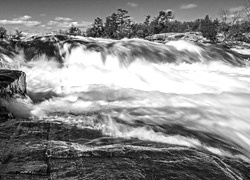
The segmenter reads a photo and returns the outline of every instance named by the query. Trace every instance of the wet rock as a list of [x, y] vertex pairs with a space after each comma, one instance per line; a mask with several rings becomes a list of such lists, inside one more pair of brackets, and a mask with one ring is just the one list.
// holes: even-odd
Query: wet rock
[[7, 121], [8, 119], [13, 117], [13, 115], [9, 112], [8, 111], [5, 107], [0, 107], [0, 123], [3, 122]]
[[25, 73], [20, 71], [14, 70], [0, 69], [0, 123], [1, 121], [5, 121], [9, 118], [12, 117], [11, 113], [8, 112], [4, 106], [3, 103], [4, 100], [13, 98], [14, 94], [15, 95], [25, 96], [26, 92], [26, 77]]
[[250, 165], [240, 159], [236, 160], [225, 157], [221, 158], [206, 151], [180, 146], [169, 145], [156, 143], [153, 147], [152, 142], [148, 142], [137, 140], [131, 140], [108, 137], [103, 135], [100, 130], [92, 128], [88, 125], [90, 123], [87, 117], [82, 116], [81, 120], [86, 124], [80, 127], [70, 124], [49, 119], [45, 120], [11, 120], [0, 124], [0, 175], [2, 179], [37, 179], [41, 180], [48, 179], [167, 179], [197, 179], [236, 179], [240, 177], [245, 180], [250, 178], [248, 172]]
[[0, 69], [0, 98], [4, 98], [11, 97], [15, 94], [19, 94], [24, 95], [26, 94], [26, 77], [25, 73], [17, 70], [14, 70]]

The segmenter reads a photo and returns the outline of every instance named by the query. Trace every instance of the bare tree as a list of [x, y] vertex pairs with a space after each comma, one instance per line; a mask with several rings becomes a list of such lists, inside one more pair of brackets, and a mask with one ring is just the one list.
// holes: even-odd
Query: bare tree
[[219, 15], [222, 21], [222, 22], [226, 23], [230, 16], [230, 11], [227, 9], [222, 9], [219, 11]]
[[245, 0], [245, 9], [244, 7], [243, 11], [245, 15], [245, 18], [243, 18], [247, 21], [250, 21], [250, 0]]
[[221, 18], [222, 22], [227, 23], [227, 22], [229, 19], [231, 23], [234, 24], [242, 18], [242, 13], [243, 15], [242, 11], [244, 10], [234, 10], [234, 11], [227, 9], [221, 9], [219, 12], [220, 20]]
[[238, 23], [236, 22], [239, 21], [242, 17], [242, 11], [241, 10], [238, 10], [231, 12], [232, 24]]

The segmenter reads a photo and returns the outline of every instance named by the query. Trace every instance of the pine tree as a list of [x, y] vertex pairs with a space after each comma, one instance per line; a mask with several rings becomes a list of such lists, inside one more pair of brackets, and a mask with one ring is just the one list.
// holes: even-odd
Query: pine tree
[[73, 24], [67, 32], [67, 34], [76, 36], [77, 35], [81, 35], [81, 31], [77, 26], [76, 28]]
[[128, 13], [128, 11], [122, 9], [118, 9], [116, 13], [114, 13], [106, 18], [105, 27], [105, 36], [109, 38], [120, 39], [126, 37], [130, 37], [131, 35], [131, 30], [132, 22], [130, 18], [131, 17], [127, 15]]
[[88, 35], [86, 36], [93, 37], [103, 37], [104, 35], [104, 29], [103, 20], [101, 18], [97, 17], [94, 21], [94, 23], [93, 23], [91, 28], [87, 29], [86, 34]]
[[204, 19], [201, 22], [201, 32], [204, 37], [214, 42], [217, 40], [216, 35], [217, 37], [218, 21], [212, 21], [207, 14]]

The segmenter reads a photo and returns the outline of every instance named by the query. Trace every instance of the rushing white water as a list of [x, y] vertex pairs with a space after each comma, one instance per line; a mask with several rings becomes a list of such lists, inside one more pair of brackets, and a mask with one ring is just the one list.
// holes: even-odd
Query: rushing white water
[[[95, 127], [102, 129], [103, 133], [115, 137], [131, 138], [192, 147], [201, 147], [219, 155], [239, 157], [247, 161], [250, 153], [250, 67], [236, 67], [217, 61], [209, 63], [202, 63], [204, 49], [186, 42], [168, 43], [179, 51], [188, 51], [190, 56], [195, 56], [202, 61], [191, 64], [184, 63], [176, 64], [162, 63], [146, 60], [139, 56], [128, 65], [122, 66], [119, 57], [108, 54], [104, 63], [100, 52], [85, 51], [80, 47], [75, 48], [65, 57], [63, 67], [55, 61], [47, 61], [45, 57], [20, 65], [19, 69], [25, 72], [27, 76], [28, 94], [32, 100], [15, 99], [4, 104], [18, 117], [36, 117], [40, 118], [47, 117], [55, 113], [77, 114], [79, 115], [91, 112], [98, 112], [102, 117]], [[151, 126], [171, 125], [178, 124], [190, 129], [215, 134], [226, 140], [234, 146], [238, 146], [245, 156], [233, 154], [225, 150], [207, 145], [198, 139], [179, 135], [168, 135], [160, 131], [156, 132]], [[59, 118], [66, 123], [72, 122], [67, 118]], [[139, 122], [141, 126], [133, 126]]]

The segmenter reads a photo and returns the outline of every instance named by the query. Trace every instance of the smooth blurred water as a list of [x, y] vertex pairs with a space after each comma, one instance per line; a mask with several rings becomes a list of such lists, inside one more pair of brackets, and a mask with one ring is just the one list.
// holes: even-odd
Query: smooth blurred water
[[[100, 114], [101, 119], [96, 126], [101, 129], [103, 133], [114, 137], [131, 138], [197, 148], [203, 148], [213, 153], [224, 156], [239, 158], [249, 162], [250, 150], [250, 67], [239, 67], [225, 63], [225, 59], [220, 60], [221, 56], [209, 61], [207, 59], [209, 54], [208, 49], [189, 42], [171, 42], [165, 45], [169, 53], [174, 49], [179, 58], [195, 59], [194, 63], [190, 64], [183, 61], [172, 63], [151, 59], [151, 57], [158, 57], [161, 52], [151, 51], [156, 54], [146, 58], [143, 56], [134, 56], [133, 60], [127, 59], [131, 56], [126, 56], [127, 64], [119, 55], [126, 50], [127, 55], [137, 45], [134, 41], [133, 47], [118, 45], [112, 54], [107, 54], [104, 62], [102, 52], [84, 50], [81, 46], [75, 48], [66, 54], [63, 65], [53, 60], [48, 61], [44, 55], [36, 60], [20, 64], [19, 69], [25, 72], [27, 76], [28, 93], [29, 99], [15, 99], [5, 104], [17, 117], [47, 118], [59, 112], [67, 115], [59, 120], [68, 123], [67, 114], [81, 115], [92, 112]], [[194, 136], [186, 136], [179, 134], [170, 134], [162, 127], [166, 125], [179, 125], [196, 132], [204, 132], [219, 137], [230, 145], [230, 149], [237, 149], [240, 153], [233, 153], [222, 148], [204, 142]], [[137, 47], [141, 46], [139, 39]], [[181, 56], [184, 51], [186, 57]], [[106, 40], [100, 40], [101, 44]], [[149, 47], [153, 44], [148, 42]], [[229, 54], [230, 57], [235, 57]]]

